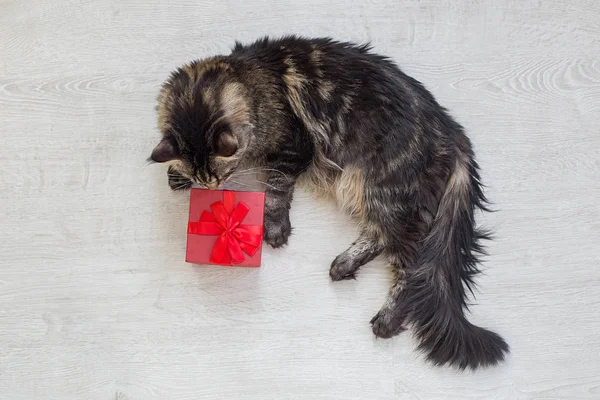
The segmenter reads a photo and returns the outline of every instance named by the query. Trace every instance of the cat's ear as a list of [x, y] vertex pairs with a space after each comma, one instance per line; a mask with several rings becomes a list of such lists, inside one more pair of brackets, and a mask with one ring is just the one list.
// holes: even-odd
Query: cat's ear
[[218, 135], [215, 146], [215, 155], [223, 157], [231, 157], [237, 152], [238, 148], [238, 140], [235, 134], [230, 131], [223, 131]]
[[177, 145], [172, 139], [165, 137], [159, 143], [154, 149], [149, 159], [155, 162], [161, 163], [174, 160], [180, 157], [179, 151]]

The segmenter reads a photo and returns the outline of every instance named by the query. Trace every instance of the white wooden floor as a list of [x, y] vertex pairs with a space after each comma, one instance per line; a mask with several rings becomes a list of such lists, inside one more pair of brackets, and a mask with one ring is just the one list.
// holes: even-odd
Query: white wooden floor
[[[0, 400], [297, 399], [600, 399], [600, 2], [592, 0], [532, 0], [464, 1], [445, 0], [297, 1], [71, 0], [0, 0], [0, 313]], [[471, 133], [491, 197], [500, 211], [482, 219], [495, 233], [472, 319], [503, 334], [512, 347], [512, 354], [501, 367], [468, 374], [429, 367], [416, 352], [409, 334], [390, 340], [374, 340], [368, 322], [384, 301], [389, 278], [381, 260], [365, 267], [356, 281], [331, 283], [328, 278], [329, 262], [357, 236], [355, 226], [331, 206], [299, 193], [293, 207], [294, 236], [285, 250], [266, 250], [260, 270], [193, 266], [184, 262], [188, 196], [168, 190], [164, 167], [144, 163], [158, 137], [153, 103], [159, 86], [171, 69], [194, 58], [227, 52], [235, 39], [247, 41], [265, 34], [329, 35], [350, 41], [372, 41], [378, 51], [392, 56], [408, 73], [425, 83]]]

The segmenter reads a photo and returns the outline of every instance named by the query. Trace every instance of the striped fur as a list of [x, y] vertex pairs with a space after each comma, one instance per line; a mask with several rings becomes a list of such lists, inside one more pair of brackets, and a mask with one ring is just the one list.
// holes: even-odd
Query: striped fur
[[500, 363], [509, 348], [497, 334], [471, 324], [465, 317], [468, 292], [472, 290], [478, 269], [478, 256], [482, 251], [480, 240], [488, 237], [475, 226], [474, 212], [486, 204], [470, 142], [461, 127], [419, 82], [407, 76], [390, 60], [372, 53], [368, 47], [322, 39], [285, 38], [274, 40], [266, 38], [249, 45], [236, 44], [231, 54], [193, 62], [175, 71], [159, 93], [158, 122], [164, 136], [151, 157], [159, 161], [176, 161], [168, 168], [171, 188], [186, 188], [193, 181], [216, 188], [229, 178], [248, 170], [266, 172], [265, 240], [275, 248], [286, 244], [291, 231], [289, 211], [296, 182], [334, 199], [344, 211], [355, 217], [361, 228], [361, 236], [331, 264], [330, 275], [333, 280], [354, 278], [359, 268], [381, 254], [387, 258], [395, 276], [388, 298], [371, 322], [376, 336], [388, 338], [402, 331], [411, 323], [421, 348], [433, 363], [453, 365], [459, 368], [476, 368]]

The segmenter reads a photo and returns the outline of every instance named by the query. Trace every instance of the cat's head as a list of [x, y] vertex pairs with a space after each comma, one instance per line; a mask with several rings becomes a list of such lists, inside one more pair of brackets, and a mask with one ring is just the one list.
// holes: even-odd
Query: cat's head
[[163, 85], [158, 98], [158, 124], [163, 137], [150, 156], [150, 160], [161, 163], [169, 163], [172, 168], [192, 181], [212, 189], [217, 188], [235, 171], [252, 141], [253, 133], [249, 101], [245, 86], [235, 79], [228, 64], [221, 57], [207, 60], [194, 62], [175, 71]]

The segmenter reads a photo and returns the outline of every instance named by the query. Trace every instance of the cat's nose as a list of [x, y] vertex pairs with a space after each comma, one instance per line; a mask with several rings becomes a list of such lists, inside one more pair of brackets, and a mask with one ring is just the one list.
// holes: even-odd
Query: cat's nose
[[220, 186], [218, 181], [215, 181], [207, 183], [205, 185], [208, 189], [213, 190], [217, 189]]

